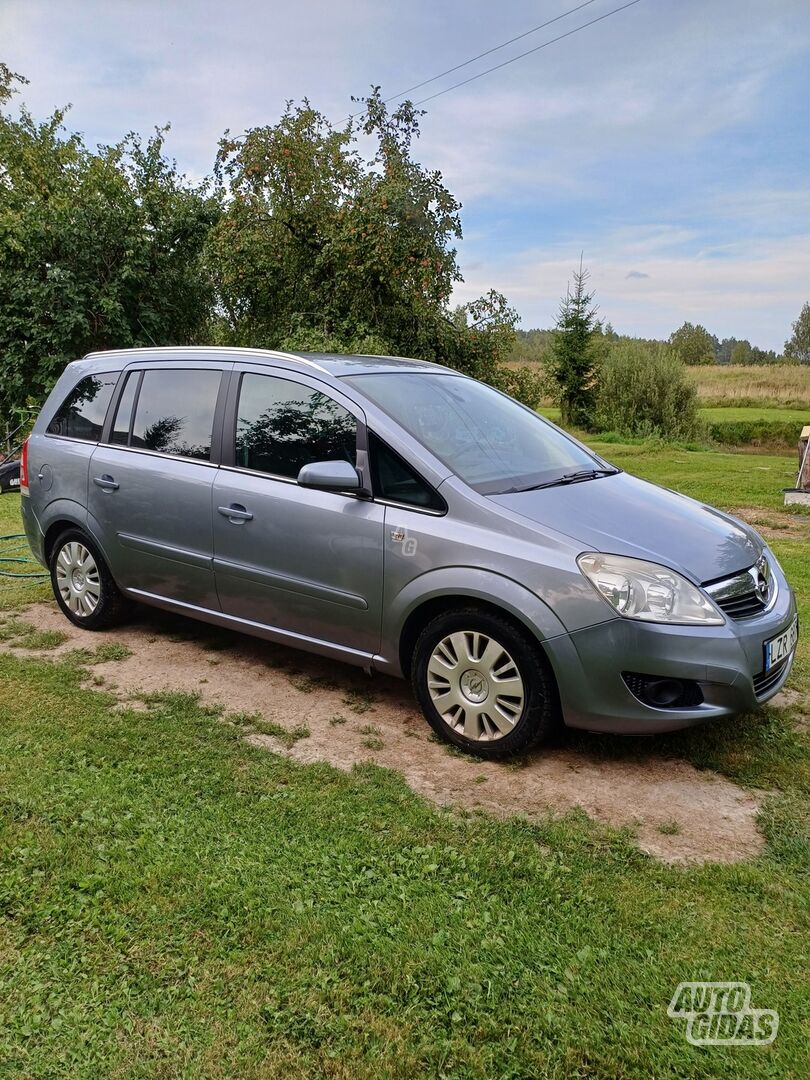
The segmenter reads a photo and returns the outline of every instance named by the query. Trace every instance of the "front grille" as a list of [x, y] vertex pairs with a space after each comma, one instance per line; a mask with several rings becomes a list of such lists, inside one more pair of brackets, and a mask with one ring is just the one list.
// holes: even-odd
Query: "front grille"
[[753, 588], [750, 592], [724, 598], [720, 597], [715, 598], [715, 602], [721, 610], [735, 620], [749, 618], [757, 615], [766, 609], [767, 604]]
[[757, 697], [762, 697], [779, 682], [783, 675], [787, 664], [790, 658], [786, 656], [778, 665], [767, 672], [763, 672], [753, 677], [754, 690]]
[[775, 602], [777, 586], [768, 558], [763, 554], [754, 566], [725, 579], [704, 585], [705, 590], [717, 606], [732, 619], [741, 620], [754, 617], [767, 610]]

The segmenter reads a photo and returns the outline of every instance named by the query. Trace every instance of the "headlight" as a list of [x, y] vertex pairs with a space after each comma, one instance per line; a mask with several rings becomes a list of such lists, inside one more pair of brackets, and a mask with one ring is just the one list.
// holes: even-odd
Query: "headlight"
[[725, 623], [724, 618], [703, 593], [682, 576], [667, 568], [650, 562], [633, 558], [595, 553], [587, 553], [579, 556], [577, 560], [580, 569], [607, 603], [622, 616], [656, 623], [718, 625]]

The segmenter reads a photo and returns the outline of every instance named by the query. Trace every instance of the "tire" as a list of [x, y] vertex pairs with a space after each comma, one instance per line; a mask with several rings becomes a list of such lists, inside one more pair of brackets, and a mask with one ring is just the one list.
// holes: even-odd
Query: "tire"
[[560, 713], [556, 683], [549, 665], [538, 644], [506, 618], [474, 607], [438, 615], [424, 627], [415, 645], [411, 670], [413, 691], [431, 728], [443, 739], [476, 756], [487, 758], [504, 757], [523, 751], [548, 739], [559, 727]]
[[93, 631], [106, 629], [122, 623], [129, 613], [130, 605], [116, 585], [102, 556], [94, 542], [80, 529], [69, 529], [58, 537], [53, 546], [49, 558], [51, 581], [55, 598], [64, 615], [75, 625], [83, 629]]

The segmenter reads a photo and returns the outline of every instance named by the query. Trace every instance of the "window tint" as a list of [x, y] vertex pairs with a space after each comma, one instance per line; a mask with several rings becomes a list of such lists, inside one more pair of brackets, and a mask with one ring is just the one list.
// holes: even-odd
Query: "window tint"
[[369, 433], [369, 444], [374, 491], [376, 495], [382, 498], [413, 506], [438, 510], [445, 510], [443, 501], [439, 496], [403, 459], [372, 433]]
[[236, 429], [236, 465], [285, 477], [296, 478], [304, 464], [329, 460], [344, 460], [354, 465], [356, 460], [356, 419], [329, 397], [304, 385], [276, 377], [245, 373], [241, 382]]
[[100, 439], [106, 413], [118, 377], [118, 373], [103, 373], [83, 378], [70, 393], [48, 426], [47, 433], [92, 441]]
[[202, 460], [210, 459], [213, 419], [222, 372], [216, 370], [176, 370], [159, 369], [144, 372], [137, 403], [130, 446]]
[[135, 395], [140, 379], [140, 372], [131, 372], [128, 376], [117, 408], [110, 439], [111, 443], [124, 445], [128, 444], [130, 426]]

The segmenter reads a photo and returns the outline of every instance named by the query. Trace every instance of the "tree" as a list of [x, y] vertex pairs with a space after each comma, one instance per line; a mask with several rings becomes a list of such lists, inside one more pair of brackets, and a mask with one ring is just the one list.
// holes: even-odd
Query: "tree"
[[[159, 131], [145, 142], [133, 134], [114, 146], [89, 150], [79, 135], [64, 131], [64, 109], [38, 124], [23, 106], [18, 117], [0, 112], [0, 355], [0, 413], [8, 416], [28, 400], [39, 403], [67, 362], [91, 350], [152, 344], [177, 344], [201, 339], [214, 296], [201, 259], [203, 241], [220, 210], [203, 185], [188, 184], [164, 155], [164, 131]], [[0, 80], [6, 100], [12, 89], [11, 74], [2, 70]]]
[[389, 113], [377, 88], [363, 101], [360, 119], [337, 130], [307, 103], [288, 104], [279, 123], [221, 140], [212, 182], [189, 183], [165, 155], [163, 129], [144, 141], [132, 133], [116, 145], [89, 150], [79, 134], [66, 131], [64, 109], [37, 123], [23, 106], [14, 117], [4, 107], [23, 79], [0, 64], [0, 407], [6, 418], [23, 405], [40, 402], [67, 361], [92, 350], [207, 341], [256, 346], [367, 353], [398, 353], [439, 361], [532, 399], [537, 378], [515, 378], [504, 365], [513, 344], [516, 313], [496, 291], [453, 311], [450, 306], [453, 287], [461, 279], [454, 244], [461, 235], [460, 206], [437, 172], [422, 167], [412, 156], [421, 116], [408, 101]]
[[753, 359], [753, 351], [750, 344], [746, 339], [735, 343], [731, 351], [729, 359], [729, 363], [733, 365], [748, 365], [752, 363]]
[[805, 303], [797, 319], [793, 324], [792, 328], [793, 332], [791, 338], [785, 343], [784, 352], [785, 359], [797, 363], [810, 363], [810, 303]]
[[[512, 348], [515, 314], [503, 298], [494, 292], [454, 313], [448, 307], [454, 283], [461, 280], [453, 242], [461, 236], [460, 205], [443, 184], [441, 174], [423, 167], [411, 155], [421, 116], [408, 101], [389, 114], [376, 88], [362, 103], [364, 111], [357, 125], [336, 129], [306, 101], [297, 106], [289, 102], [278, 124], [252, 129], [240, 138], [223, 138], [215, 167], [226, 208], [207, 245], [207, 258], [217, 286], [221, 315], [217, 334], [224, 343], [346, 352], [390, 352], [441, 361], [493, 382], [503, 378], [501, 364]], [[374, 146], [368, 159], [359, 152], [358, 133]]]
[[29, 81], [21, 75], [10, 70], [4, 63], [0, 62], [0, 104], [5, 104], [17, 90], [13, 83], [17, 83], [24, 86]]
[[679, 329], [672, 333], [669, 339], [669, 344], [677, 351], [684, 363], [691, 365], [699, 365], [715, 363], [718, 341], [701, 325], [694, 325], [686, 321]]
[[589, 428], [593, 421], [595, 369], [595, 342], [599, 329], [593, 304], [594, 293], [587, 290], [588, 272], [581, 267], [573, 276], [573, 289], [570, 284], [560, 306], [547, 367], [548, 377], [560, 408], [562, 425]]
[[764, 350], [756, 346], [752, 346], [751, 351], [750, 363], [756, 365], [775, 364], [784, 362], [784, 357], [780, 356], [773, 350]]

